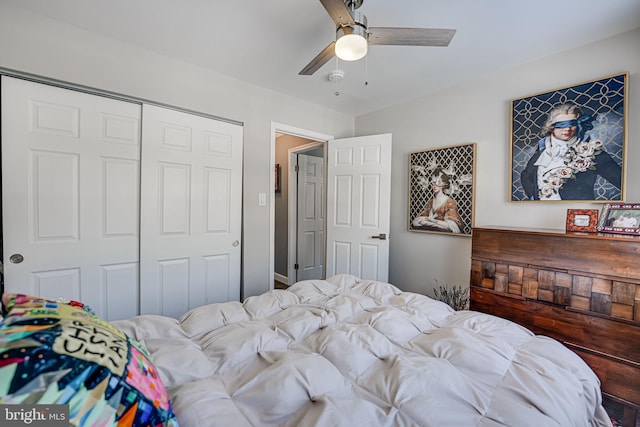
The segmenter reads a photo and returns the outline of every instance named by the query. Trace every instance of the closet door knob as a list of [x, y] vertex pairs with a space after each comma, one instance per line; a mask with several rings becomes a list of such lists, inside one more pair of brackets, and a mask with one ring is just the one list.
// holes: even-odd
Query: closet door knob
[[239, 241], [238, 240], [234, 240], [236, 241], [233, 241], [232, 245], [235, 247], [237, 247], [239, 245]]
[[9, 259], [11, 263], [17, 264], [21, 263], [24, 259], [24, 257], [20, 254], [12, 254]]

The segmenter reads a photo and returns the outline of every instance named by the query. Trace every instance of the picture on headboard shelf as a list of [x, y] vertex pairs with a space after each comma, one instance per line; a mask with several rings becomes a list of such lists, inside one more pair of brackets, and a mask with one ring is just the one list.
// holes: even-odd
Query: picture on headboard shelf
[[640, 203], [622, 203], [620, 204], [607, 204], [603, 205], [600, 222], [597, 231], [605, 233], [636, 235], [640, 235]]
[[624, 200], [623, 170], [625, 163], [625, 146], [627, 73], [596, 80], [512, 101], [511, 134], [511, 201], [607, 201], [614, 202]]
[[571, 232], [583, 232], [594, 233], [597, 231], [598, 223], [598, 209], [567, 209], [566, 227], [566, 231]]
[[460, 236], [471, 236], [471, 231], [473, 226], [475, 177], [475, 157], [476, 143], [468, 144], [409, 153], [409, 212], [408, 225], [409, 231], [444, 233]]

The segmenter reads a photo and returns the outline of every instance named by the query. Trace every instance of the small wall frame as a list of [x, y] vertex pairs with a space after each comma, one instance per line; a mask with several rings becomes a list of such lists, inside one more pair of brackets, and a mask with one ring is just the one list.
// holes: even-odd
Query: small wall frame
[[274, 176], [275, 178], [275, 184], [274, 189], [275, 193], [280, 193], [281, 191], [281, 168], [280, 164], [275, 164]]
[[461, 236], [471, 236], [471, 231], [474, 224], [475, 164], [476, 143], [467, 144], [414, 152], [409, 154], [409, 188], [408, 227], [409, 231], [439, 233]]

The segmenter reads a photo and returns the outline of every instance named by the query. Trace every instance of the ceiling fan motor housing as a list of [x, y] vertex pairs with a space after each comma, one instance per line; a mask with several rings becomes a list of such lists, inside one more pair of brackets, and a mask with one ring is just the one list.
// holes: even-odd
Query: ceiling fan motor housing
[[338, 26], [336, 32], [336, 36], [335, 55], [341, 59], [348, 61], [352, 61], [360, 59], [366, 55], [368, 48], [368, 43], [367, 20], [365, 15], [357, 12], [351, 12], [353, 19], [353, 23]]
[[361, 36], [367, 39], [367, 20], [366, 16], [362, 13], [358, 12], [352, 12], [354, 24], [350, 25], [338, 26], [336, 30], [336, 40], [345, 35], [356, 34]]

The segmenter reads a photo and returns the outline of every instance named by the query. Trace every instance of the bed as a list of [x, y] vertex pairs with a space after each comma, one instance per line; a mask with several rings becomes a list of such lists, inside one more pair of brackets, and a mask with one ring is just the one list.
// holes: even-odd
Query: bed
[[599, 379], [579, 357], [555, 340], [536, 335], [508, 320], [472, 311], [455, 311], [446, 304], [415, 293], [403, 292], [392, 284], [358, 279], [350, 275], [339, 275], [326, 280], [301, 281], [285, 290], [275, 290], [237, 302], [207, 305], [188, 311], [179, 320], [150, 314], [111, 323], [148, 352], [177, 419], [172, 425], [200, 427], [209, 426], [535, 426], [612, 426], [602, 405]]

